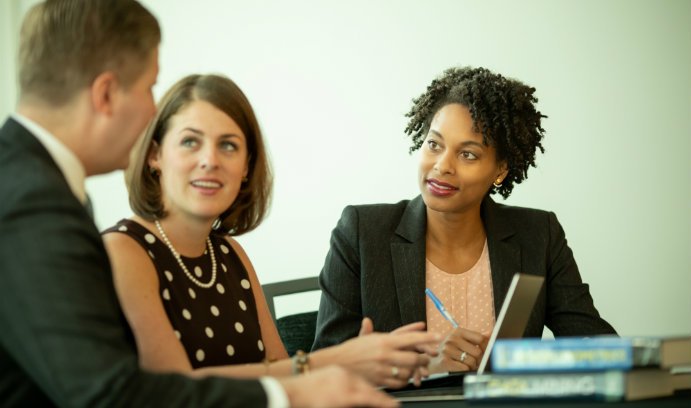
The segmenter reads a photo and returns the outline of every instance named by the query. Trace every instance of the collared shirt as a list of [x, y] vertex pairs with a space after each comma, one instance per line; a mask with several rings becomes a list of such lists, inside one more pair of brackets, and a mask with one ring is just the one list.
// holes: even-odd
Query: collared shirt
[[[72, 192], [82, 204], [86, 205], [87, 201], [86, 186], [85, 188], [86, 172], [84, 166], [73, 152], [58, 139], [44, 128], [35, 122], [16, 112], [12, 112], [10, 116], [24, 127], [35, 136], [48, 152], [59, 168], [66, 180]], [[259, 380], [267, 396], [267, 408], [285, 408], [289, 407], [289, 400], [285, 391], [279, 382], [275, 378], [269, 377], [261, 377]]]
[[18, 113], [12, 112], [11, 117], [18, 122], [37, 138], [47, 151], [55, 162], [65, 178], [72, 192], [82, 204], [86, 204], [87, 198], [85, 185], [86, 173], [84, 166], [73, 152], [58, 139], [44, 128], [35, 122]]

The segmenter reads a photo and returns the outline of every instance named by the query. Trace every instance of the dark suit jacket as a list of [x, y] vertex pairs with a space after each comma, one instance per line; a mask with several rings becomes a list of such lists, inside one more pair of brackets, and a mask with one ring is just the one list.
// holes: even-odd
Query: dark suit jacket
[[[418, 321], [426, 321], [425, 294], [426, 208], [423, 199], [419, 196], [411, 201], [406, 200], [395, 204], [383, 204], [346, 207], [332, 235], [330, 249], [320, 276], [322, 293], [317, 324], [317, 331], [313, 350], [336, 344], [357, 335], [363, 317], [371, 317], [376, 331], [388, 332], [402, 325]], [[615, 333], [614, 329], [600, 317], [594, 306], [588, 288], [582, 281], [562, 228], [553, 213], [498, 204], [488, 197], [482, 202], [481, 213], [487, 236], [492, 279], [495, 313], [499, 312], [514, 273], [518, 272], [546, 277], [544, 284], [526, 328], [524, 337], [541, 337], [545, 324], [556, 335], [587, 335]]]
[[121, 313], [112, 282], [109, 261], [98, 231], [86, 211], [70, 190], [61, 172], [39, 141], [16, 121], [8, 119], [0, 130], [0, 406], [136, 407], [211, 406], [266, 406], [266, 397], [259, 381], [210, 378], [198, 382], [177, 374], [157, 375], [141, 372], [129, 329]]

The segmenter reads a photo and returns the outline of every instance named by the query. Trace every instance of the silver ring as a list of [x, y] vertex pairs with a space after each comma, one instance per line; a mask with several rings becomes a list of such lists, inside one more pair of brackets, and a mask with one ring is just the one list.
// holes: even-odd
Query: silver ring
[[392, 366], [392, 374], [393, 378], [398, 378], [399, 374], [399, 368], [396, 366]]
[[467, 354], [464, 350], [463, 353], [461, 355], [459, 360], [463, 363], [467, 357]]

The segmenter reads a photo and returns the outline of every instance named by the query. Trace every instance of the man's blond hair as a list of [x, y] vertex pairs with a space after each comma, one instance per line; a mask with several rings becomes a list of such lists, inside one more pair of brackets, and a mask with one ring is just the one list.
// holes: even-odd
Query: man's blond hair
[[89, 86], [98, 75], [111, 70], [123, 87], [128, 88], [145, 71], [150, 54], [160, 42], [160, 28], [154, 16], [135, 0], [47, 0], [30, 9], [22, 24], [19, 46], [19, 74], [20, 98], [35, 97], [53, 105], [60, 106], [70, 101], [77, 92]]

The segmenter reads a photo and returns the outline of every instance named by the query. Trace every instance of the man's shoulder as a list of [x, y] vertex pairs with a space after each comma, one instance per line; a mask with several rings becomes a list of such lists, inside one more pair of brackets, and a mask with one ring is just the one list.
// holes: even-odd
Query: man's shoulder
[[47, 153], [40, 150], [41, 146], [33, 146], [29, 143], [20, 143], [12, 140], [12, 137], [33, 137], [29, 135], [9, 134], [5, 126], [0, 131], [0, 195], [3, 199], [0, 207], [23, 205], [36, 200], [55, 199], [60, 196], [68, 197], [70, 191], [62, 174]]
[[20, 190], [41, 188], [44, 187], [56, 187], [56, 183], [65, 184], [64, 178], [57, 167], [48, 159], [25, 149], [17, 148], [3, 149], [0, 145], [0, 181], [1, 179], [0, 188], [5, 190], [19, 188]]

